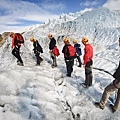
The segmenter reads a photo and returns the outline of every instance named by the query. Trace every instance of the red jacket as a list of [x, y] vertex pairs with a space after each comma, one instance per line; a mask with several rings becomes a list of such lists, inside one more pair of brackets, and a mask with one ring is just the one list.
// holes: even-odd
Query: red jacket
[[84, 65], [86, 65], [86, 63], [90, 61], [91, 59], [92, 61], [93, 55], [93, 49], [91, 45], [89, 44], [85, 44], [84, 53], [83, 59], [84, 61]]
[[14, 48], [17, 44], [17, 46], [21, 46], [21, 43], [17, 43], [17, 34], [14, 33], [12, 36], [12, 46], [10, 47]]

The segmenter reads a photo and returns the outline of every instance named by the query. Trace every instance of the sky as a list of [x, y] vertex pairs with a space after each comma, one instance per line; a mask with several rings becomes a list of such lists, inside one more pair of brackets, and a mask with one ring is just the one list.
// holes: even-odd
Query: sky
[[10, 31], [17, 32], [24, 30], [27, 26], [32, 26], [30, 25], [45, 23], [49, 21], [49, 19], [54, 19], [58, 18], [60, 14], [64, 13], [68, 13], [73, 12], [71, 13], [82, 11], [86, 11], [90, 9], [102, 7], [106, 7], [111, 9], [114, 10], [120, 10], [119, 4], [120, 6], [120, 0], [1, 0], [0, 3], [0, 33], [6, 32]]

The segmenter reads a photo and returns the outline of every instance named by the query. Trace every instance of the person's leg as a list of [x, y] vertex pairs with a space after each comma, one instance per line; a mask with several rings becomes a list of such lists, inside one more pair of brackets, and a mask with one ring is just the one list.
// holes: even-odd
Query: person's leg
[[56, 56], [54, 55], [53, 63], [55, 67], [56, 66], [57, 66], [56, 60]]
[[20, 47], [16, 47], [12, 50], [12, 54], [18, 59], [19, 62], [20, 60], [20, 63], [24, 63], [23, 62], [20, 55]]
[[71, 72], [72, 74], [73, 70], [74, 60], [75, 59], [70, 60]]
[[85, 85], [87, 86], [91, 86], [92, 84], [92, 60], [88, 62], [85, 67]]
[[37, 52], [35, 53], [36, 59], [36, 65], [40, 65], [39, 53]]
[[90, 65], [90, 74], [87, 76], [89, 76], [88, 80], [89, 78], [89, 82], [88, 86], [92, 86], [93, 75], [92, 74], [92, 67]]
[[15, 47], [12, 51], [12, 53], [17, 59], [16, 54], [16, 49]]
[[102, 97], [99, 104], [102, 108], [104, 108], [107, 101], [110, 95], [110, 93], [118, 89], [114, 86], [113, 82], [111, 83], [105, 88], [103, 93], [102, 96]]
[[80, 56], [78, 56], [76, 57], [79, 63], [78, 67], [81, 67], [81, 63], [82, 65], [81, 61]]
[[67, 74], [68, 77], [71, 77], [71, 73], [72, 69], [70, 62], [70, 60], [66, 60], [65, 62], [66, 62]]
[[20, 48], [19, 46], [17, 52], [16, 50], [16, 55], [18, 59], [20, 62], [21, 63], [23, 63], [22, 59], [20, 55]]
[[117, 97], [115, 103], [113, 107], [115, 111], [119, 109], [117, 108], [120, 108], [120, 87], [117, 92]]
[[52, 66], [55, 67], [57, 66], [56, 60], [56, 56], [52, 53], [51, 52], [51, 57], [53, 61], [53, 62]]

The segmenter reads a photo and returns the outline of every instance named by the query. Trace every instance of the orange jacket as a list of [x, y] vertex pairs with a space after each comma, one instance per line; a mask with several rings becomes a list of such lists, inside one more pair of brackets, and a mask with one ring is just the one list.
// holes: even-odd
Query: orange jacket
[[17, 43], [17, 34], [14, 33], [12, 36], [12, 46], [10, 47], [14, 48], [15, 46], [19, 46], [20, 48], [21, 44], [22, 43]]
[[84, 61], [84, 65], [86, 65], [86, 63], [90, 61], [91, 59], [92, 61], [93, 55], [93, 49], [91, 45], [89, 44], [85, 44], [84, 53], [83, 59]]

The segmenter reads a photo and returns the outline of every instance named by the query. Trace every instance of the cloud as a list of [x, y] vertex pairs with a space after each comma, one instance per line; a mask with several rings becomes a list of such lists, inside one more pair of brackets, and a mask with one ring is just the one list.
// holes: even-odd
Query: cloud
[[92, 11], [94, 9], [92, 8], [85, 8], [85, 9], [80, 11], [82, 14], [88, 11]]
[[[50, 19], [56, 18], [59, 16], [56, 14], [50, 13], [49, 11], [45, 10], [41, 7], [34, 3], [26, 2], [28, 1], [14, 0], [1, 0], [0, 5], [0, 33], [9, 30], [11, 31], [10, 28], [15, 30], [14, 31], [18, 30], [16, 29], [18, 28], [22, 29], [23, 28], [23, 22], [28, 20], [29, 21], [33, 21], [37, 22], [36, 21], [41, 23], [42, 22], [46, 22]], [[25, 26], [26, 26], [25, 22], [24, 25]], [[19, 26], [19, 27], [17, 26], [18, 24]], [[21, 25], [22, 23], [22, 26], [19, 25]], [[55, 7], [55, 4], [54, 5]]]
[[120, 0], [107, 0], [107, 2], [102, 6], [108, 8], [112, 10], [120, 10]]
[[83, 3], [80, 4], [80, 6], [91, 7], [96, 5], [100, 3], [96, 0], [94, 1], [87, 1]]
[[62, 3], [53, 1], [49, 2], [47, 1], [45, 1], [41, 3], [41, 7], [46, 10], [52, 10], [53, 11], [57, 9], [61, 10], [65, 9], [65, 5]]

